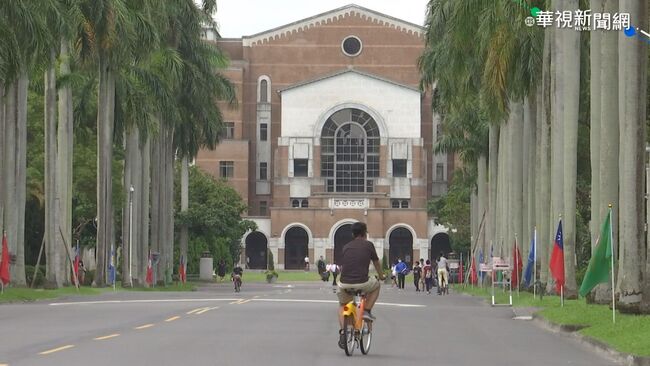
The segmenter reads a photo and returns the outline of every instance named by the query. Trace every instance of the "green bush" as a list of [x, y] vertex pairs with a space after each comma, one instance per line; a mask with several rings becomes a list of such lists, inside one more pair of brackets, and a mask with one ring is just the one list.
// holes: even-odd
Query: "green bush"
[[[39, 266], [38, 272], [36, 276], [36, 280], [34, 284], [34, 287], [42, 287], [44, 282], [45, 275], [45, 271], [44, 266]], [[34, 266], [29, 265], [25, 265], [25, 270], [27, 285], [30, 286], [32, 282], [34, 275]]]
[[268, 261], [267, 266], [268, 271], [274, 271], [274, 259], [272, 251], [269, 249], [267, 249], [268, 253], [267, 260]]
[[85, 274], [85, 277], [82, 285], [87, 286], [91, 286], [94, 280], [95, 276], [95, 270], [87, 270]]

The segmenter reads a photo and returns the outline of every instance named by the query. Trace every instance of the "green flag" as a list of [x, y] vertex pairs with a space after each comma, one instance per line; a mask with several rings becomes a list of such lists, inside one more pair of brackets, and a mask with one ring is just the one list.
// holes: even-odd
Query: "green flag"
[[611, 210], [610, 210], [603, 224], [597, 244], [591, 258], [582, 284], [579, 290], [579, 294], [584, 297], [597, 285], [600, 283], [607, 283], [610, 278], [612, 250], [611, 213]]

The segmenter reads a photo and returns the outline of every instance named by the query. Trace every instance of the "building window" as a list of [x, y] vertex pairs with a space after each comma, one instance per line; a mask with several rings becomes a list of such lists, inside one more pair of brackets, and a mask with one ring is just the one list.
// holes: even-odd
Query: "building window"
[[267, 141], [268, 137], [268, 124], [266, 123], [261, 123], [260, 126], [260, 141]]
[[223, 137], [226, 139], [233, 139], [234, 137], [234, 122], [224, 122], [224, 133]]
[[409, 201], [407, 200], [402, 200], [401, 203], [401, 208], [409, 208]]
[[444, 181], [444, 164], [442, 163], [437, 163], [436, 166], [436, 181]]
[[391, 207], [394, 208], [409, 208], [409, 201], [407, 200], [392, 199], [391, 202]]
[[393, 164], [393, 177], [406, 177], [407, 173], [407, 160], [405, 159], [394, 159], [392, 160]]
[[260, 162], [259, 173], [259, 179], [262, 180], [267, 180], [267, 162]]
[[325, 123], [321, 132], [321, 176], [325, 178], [326, 192], [373, 192], [373, 180], [368, 178], [374, 178], [379, 176], [379, 166], [380, 162], [379, 155], [380, 137], [378, 125], [370, 115], [358, 109], [351, 108], [341, 110], [331, 115]]
[[297, 199], [293, 199], [291, 202], [292, 209], [293, 208], [299, 208], [300, 206], [300, 201]]
[[264, 79], [263, 78], [260, 82], [260, 103], [268, 103], [268, 81]]
[[354, 36], [347, 36], [342, 42], [341, 47], [344, 54], [351, 57], [357, 56], [361, 53], [362, 47], [362, 42], [358, 37]]
[[308, 159], [295, 159], [293, 160], [294, 164], [294, 176], [297, 177], [307, 177], [308, 175]]
[[230, 178], [234, 177], [234, 162], [232, 161], [222, 161], [218, 164], [220, 164], [220, 177], [223, 178]]
[[301, 202], [301, 207], [304, 208], [308, 208], [309, 206], [308, 201], [307, 199], [303, 199]]
[[268, 206], [267, 205], [267, 201], [260, 201], [259, 208], [259, 212], [260, 216], [267, 216], [267, 210]]
[[391, 200], [391, 207], [394, 208], [400, 208], [400, 201], [398, 200]]

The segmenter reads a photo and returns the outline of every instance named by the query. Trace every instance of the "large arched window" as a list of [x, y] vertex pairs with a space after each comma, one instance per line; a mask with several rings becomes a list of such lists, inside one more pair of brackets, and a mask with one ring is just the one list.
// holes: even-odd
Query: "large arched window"
[[268, 101], [268, 81], [263, 79], [260, 82], [260, 98], [259, 102], [263, 103], [267, 103]]
[[325, 123], [321, 133], [321, 176], [326, 179], [326, 191], [331, 192], [373, 192], [373, 178], [379, 177], [379, 153], [380, 137], [378, 125], [370, 115], [360, 109], [348, 108], [339, 111], [331, 115]]

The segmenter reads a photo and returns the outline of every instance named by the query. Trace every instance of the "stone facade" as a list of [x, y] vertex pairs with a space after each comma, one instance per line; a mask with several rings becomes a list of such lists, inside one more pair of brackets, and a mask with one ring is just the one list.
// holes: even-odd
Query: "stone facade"
[[[452, 157], [433, 154], [433, 146], [439, 134], [439, 117], [431, 112], [431, 91], [422, 92], [418, 89], [419, 75], [416, 64], [424, 46], [422, 27], [354, 5], [350, 5], [254, 35], [235, 39], [223, 39], [208, 31], [205, 39], [212, 40], [230, 56], [231, 64], [224, 74], [237, 86], [238, 109], [222, 105], [224, 120], [230, 123], [229, 136], [213, 151], [201, 151], [196, 160], [197, 165], [217, 177], [227, 172], [228, 180], [248, 204], [248, 218], [258, 223], [258, 232], [243, 238], [243, 263], [247, 257], [251, 268], [265, 268], [267, 247], [273, 252], [276, 268], [296, 269], [304, 267], [303, 258], [308, 255], [312, 264], [321, 256], [329, 262], [335, 261], [349, 236], [350, 224], [358, 220], [368, 223], [370, 240], [374, 242], [380, 256], [389, 255], [390, 260], [429, 258], [432, 251], [449, 250], [447, 230], [426, 215], [427, 199], [444, 193], [454, 165]], [[234, 171], [224, 170], [223, 166], [232, 166]]]

